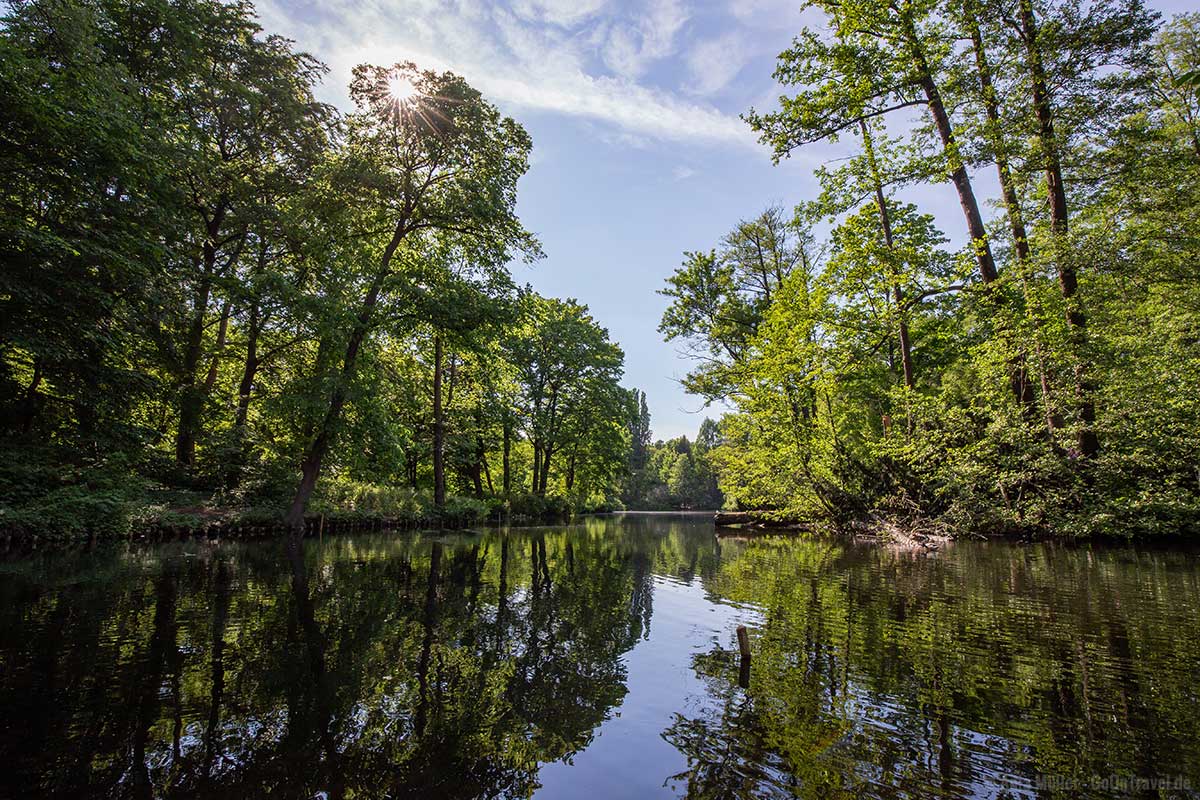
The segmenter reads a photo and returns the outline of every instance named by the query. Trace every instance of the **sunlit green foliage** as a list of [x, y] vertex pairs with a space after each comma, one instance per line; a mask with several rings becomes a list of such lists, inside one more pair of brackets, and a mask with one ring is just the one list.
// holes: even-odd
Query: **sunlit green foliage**
[[[579, 303], [542, 298], [514, 287], [507, 264], [541, 257], [540, 246], [516, 215], [517, 184], [528, 167], [532, 141], [520, 124], [504, 116], [461, 77], [408, 64], [357, 67], [349, 90], [355, 109], [343, 114], [314, 100], [312, 92], [326, 68], [291, 42], [262, 32], [251, 3], [207, 0], [51, 0], [9, 4], [0, 31], [0, 104], [4, 109], [0, 171], [0, 457], [0, 527], [39, 536], [124, 533], [163, 510], [271, 506], [300, 526], [311, 499], [345, 510], [348, 486], [377, 485], [365, 493], [430, 492], [435, 510], [466, 494], [489, 514], [527, 491], [554, 511], [606, 504], [627, 464], [620, 351]], [[393, 98], [390, 87], [399, 79], [414, 87], [412, 97]]]
[[[722, 250], [690, 255], [663, 292], [673, 299], [661, 322], [666, 337], [686, 339], [700, 363], [686, 383], [698, 396], [732, 401], [738, 410], [721, 420], [723, 444], [713, 453], [728, 505], [845, 520], [877, 515], [963, 534], [996, 532], [1123, 535], [1194, 530], [1200, 516], [1199, 429], [1200, 313], [1193, 276], [1200, 258], [1200, 100], [1186, 75], [1196, 67], [1195, 14], [1161, 24], [1135, 0], [1104, 3], [1022, 0], [1013, 11], [990, 0], [955, 3], [930, 1], [894, 4], [814, 2], [831, 26], [804, 30], [780, 59], [776, 75], [786, 93], [778, 110], [746, 116], [778, 159], [819, 141], [849, 144], [850, 158], [817, 170], [822, 193], [797, 209], [793, 225], [810, 256], [761, 286], [734, 278], [743, 265], [727, 238]], [[924, 207], [905, 199], [910, 186], [947, 180], [959, 198], [965, 227], [946, 236]], [[974, 173], [987, 168], [1000, 178], [997, 219], [986, 221]], [[828, 226], [822, 247], [811, 244], [814, 226]], [[958, 253], [946, 249], [951, 238], [969, 242]]]

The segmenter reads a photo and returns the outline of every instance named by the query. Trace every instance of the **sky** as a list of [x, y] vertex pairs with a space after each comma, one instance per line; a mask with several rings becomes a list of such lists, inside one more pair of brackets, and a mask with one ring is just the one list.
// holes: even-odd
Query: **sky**
[[[646, 391], [655, 438], [694, 435], [704, 417], [722, 413], [685, 393], [678, 382], [692, 366], [677, 343], [665, 343], [656, 328], [669, 300], [658, 292], [689, 250], [709, 250], [737, 223], [776, 203], [789, 208], [816, 195], [813, 167], [842, 155], [836, 148], [816, 149], [775, 165], [739, 115], [750, 108], [771, 108], [779, 92], [772, 76], [776, 56], [804, 26], [820, 20], [791, 0], [396, 0], [259, 0], [257, 7], [265, 31], [285, 35], [330, 67], [317, 96], [347, 111], [350, 107], [346, 89], [354, 65], [413, 61], [423, 68], [456, 71], [529, 131], [535, 144], [530, 169], [519, 185], [518, 214], [527, 228], [539, 237], [547, 257], [533, 265], [513, 264], [513, 278], [547, 296], [579, 299], [626, 353], [624, 385]], [[907, 198], [933, 213], [956, 244], [957, 200], [947, 186], [911, 190]], [[1150, 5], [1166, 14], [1190, 10], [1189, 0], [1158, 0]]]

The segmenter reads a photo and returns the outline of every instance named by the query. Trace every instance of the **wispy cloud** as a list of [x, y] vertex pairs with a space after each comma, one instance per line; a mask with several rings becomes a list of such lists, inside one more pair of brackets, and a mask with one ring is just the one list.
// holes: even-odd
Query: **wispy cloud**
[[697, 174], [696, 170], [685, 165], [678, 165], [673, 169], [672, 173], [675, 180], [680, 181], [685, 180]]
[[651, 0], [631, 19], [615, 21], [609, 25], [602, 55], [607, 66], [619, 75], [630, 78], [636, 78], [642, 75], [653, 63], [673, 54], [676, 48], [676, 36], [689, 18], [689, 14], [678, 0]]
[[573, 27], [597, 14], [608, 4], [609, 0], [517, 0], [513, 4], [513, 10], [520, 16], [531, 21], [546, 22], [565, 27]]
[[754, 52], [747, 36], [739, 31], [731, 31], [722, 35], [694, 44], [688, 51], [685, 60], [692, 80], [686, 88], [690, 93], [700, 95], [711, 95], [725, 88], [750, 61]]
[[[652, 0], [618, 8], [614, 0], [511, 0], [509, 6], [480, 0], [407, 0], [403, 4], [384, 1], [325, 0], [318, 5], [293, 6], [286, 0], [259, 0], [265, 27], [292, 37], [332, 67], [326, 92], [329, 99], [342, 100], [352, 67], [361, 62], [384, 64], [410, 59], [425, 67], [456, 70], [492, 99], [510, 110], [524, 109], [563, 114], [610, 126], [632, 139], [754, 146], [754, 138], [736, 114], [719, 109], [702, 98], [727, 86], [746, 61], [741, 51], [720, 51], [735, 44], [735, 35], [692, 42], [683, 36], [693, 15], [681, 0]], [[685, 75], [688, 82], [673, 86], [659, 72]]]

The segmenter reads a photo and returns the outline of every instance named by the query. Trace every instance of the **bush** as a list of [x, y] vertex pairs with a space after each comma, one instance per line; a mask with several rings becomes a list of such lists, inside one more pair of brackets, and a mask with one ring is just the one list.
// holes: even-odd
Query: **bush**
[[128, 535], [139, 517], [148, 507], [146, 482], [132, 475], [125, 462], [119, 458], [75, 465], [62, 463], [54, 451], [25, 449], [18, 452], [5, 450], [0, 455], [0, 529], [21, 536], [39, 539], [59, 540], [92, 537], [112, 537]]
[[448, 498], [446, 504], [437, 514], [438, 522], [445, 527], [466, 527], [477, 524], [487, 519], [489, 512], [489, 503], [475, 498], [455, 496]]
[[427, 492], [415, 491], [408, 487], [398, 487], [349, 481], [331, 481], [320, 485], [319, 493], [310, 507], [313, 513], [352, 512], [381, 517], [428, 516], [432, 508], [432, 500]]
[[565, 497], [553, 496], [543, 496], [532, 493], [523, 493], [512, 497], [504, 507], [502, 517], [510, 522], [561, 521], [570, 519], [573, 514], [572, 506]]
[[85, 485], [73, 485], [52, 490], [41, 497], [19, 506], [0, 506], [0, 526], [31, 538], [56, 540], [89, 537], [115, 537], [128, 535], [139, 507], [124, 491], [117, 489], [98, 490]]

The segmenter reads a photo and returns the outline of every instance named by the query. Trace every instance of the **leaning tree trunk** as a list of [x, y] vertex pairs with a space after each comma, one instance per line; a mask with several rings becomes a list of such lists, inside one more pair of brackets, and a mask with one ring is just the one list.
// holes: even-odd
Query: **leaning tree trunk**
[[301, 462], [301, 479], [284, 520], [295, 535], [302, 535], [304, 530], [304, 514], [317, 482], [323, 461], [329, 450], [346, 400], [346, 393], [356, 371], [358, 354], [369, 329], [384, 283], [390, 272], [390, 262], [406, 231], [403, 220], [395, 230], [393, 237], [384, 251], [379, 269], [363, 300], [343, 358], [342, 371], [331, 393], [327, 410]]
[[1039, 140], [1045, 164], [1045, 174], [1049, 203], [1052, 238], [1061, 294], [1066, 304], [1066, 319], [1071, 333], [1078, 412], [1081, 424], [1078, 436], [1078, 444], [1081, 455], [1090, 459], [1099, 452], [1099, 443], [1095, 429], [1094, 389], [1087, 377], [1088, 368], [1083, 355], [1087, 339], [1087, 320], [1077, 296], [1078, 278], [1068, 247], [1068, 204], [1063, 179], [1059, 146], [1054, 127], [1049, 91], [1038, 41], [1038, 31], [1031, 0], [1020, 0], [1020, 26], [1029, 62], [1033, 107], [1038, 124]]
[[901, 23], [904, 40], [915, 67], [918, 82], [925, 96], [951, 170], [951, 179], [957, 192], [967, 225], [972, 247], [981, 278], [985, 284], [996, 280], [997, 273], [993, 256], [988, 242], [986, 229], [966, 166], [957, 151], [957, 145], [952, 126], [938, 87], [919, 39], [912, 18], [902, 14]]
[[[957, 143], [949, 116], [911, 17], [903, 14], [901, 20], [903, 35], [917, 72], [918, 82], [925, 96], [951, 170], [951, 178], [957, 192], [966, 222], [980, 276], [986, 286], [995, 282], [998, 276], [985, 225], [966, 165], [958, 152]], [[1018, 354], [1009, 360], [1009, 384], [1018, 405], [1025, 407], [1031, 393], [1023, 356]], [[1002, 302], [1004, 296], [994, 292], [989, 295], [997, 303]]]
[[[1035, 301], [1030, 291], [1031, 273], [1031, 253], [1023, 213], [1008, 159], [999, 130], [1001, 122], [999, 105], [980, 25], [978, 4], [970, 0], [964, 3], [964, 17], [970, 34], [980, 86], [981, 95], [987, 121], [987, 138], [996, 164], [1001, 192], [1013, 242], [1022, 288], [1034, 327], [1034, 349], [1037, 362], [1042, 400], [1048, 435], [1052, 436], [1055, 429], [1061, 427], [1062, 420], [1054, 411], [1053, 393], [1051, 388], [1042, 339], [1041, 321]], [[1033, 409], [1032, 388], [1027, 379], [1026, 372], [1023, 368], [1013, 388], [1024, 408]]]

